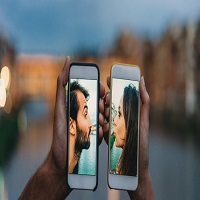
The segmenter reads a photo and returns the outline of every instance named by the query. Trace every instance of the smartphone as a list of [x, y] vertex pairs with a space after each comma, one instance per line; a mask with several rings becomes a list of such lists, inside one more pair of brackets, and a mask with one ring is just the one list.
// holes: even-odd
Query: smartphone
[[111, 72], [111, 85], [110, 89], [111, 93], [110, 100], [110, 128], [109, 132], [108, 159], [108, 183], [109, 187], [114, 189], [129, 190], [136, 190], [138, 184], [139, 148], [139, 124], [140, 102], [139, 94], [140, 70], [138, 66], [134, 65], [130, 65], [115, 63], [117, 64], [112, 65]]
[[98, 121], [99, 113], [99, 69], [97, 65], [92, 63], [80, 63], [74, 62], [70, 64], [67, 98], [67, 109], [68, 133], [67, 164], [67, 182], [70, 187], [76, 189], [82, 189], [95, 190], [97, 186], [98, 178], [98, 137], [99, 125]]

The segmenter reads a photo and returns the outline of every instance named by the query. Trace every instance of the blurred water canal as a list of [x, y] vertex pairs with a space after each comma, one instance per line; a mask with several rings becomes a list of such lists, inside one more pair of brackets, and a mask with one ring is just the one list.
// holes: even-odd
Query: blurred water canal
[[[180, 142], [178, 139], [173, 139], [172, 136], [167, 136], [167, 134], [163, 134], [162, 130], [157, 130], [155, 129], [150, 131], [150, 169], [154, 187], [156, 199], [168, 200], [169, 199], [180, 199], [184, 200], [189, 199], [199, 199], [200, 179], [200, 148], [194, 145], [194, 141], [188, 140]], [[8, 199], [14, 200], [18, 198], [24, 187], [31, 176], [40, 165], [44, 159], [50, 147], [52, 136], [52, 117], [48, 117], [48, 113], [45, 107], [45, 102], [37, 102], [36, 104], [42, 109], [33, 109], [36, 105], [30, 103], [26, 105], [25, 110], [29, 112], [26, 132], [21, 135], [16, 149], [10, 161], [4, 166], [3, 171], [6, 191]], [[129, 198], [126, 192], [122, 191], [110, 191], [107, 186], [106, 174], [107, 166], [107, 146], [104, 141], [100, 146], [99, 167], [99, 182], [97, 190], [95, 192], [87, 191], [73, 191], [67, 199], [94, 199], [98, 200], [103, 199], [121, 199], [125, 200]]]

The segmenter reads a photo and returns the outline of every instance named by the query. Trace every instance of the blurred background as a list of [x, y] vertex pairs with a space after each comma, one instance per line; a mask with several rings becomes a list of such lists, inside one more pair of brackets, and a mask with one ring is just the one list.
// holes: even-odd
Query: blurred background
[[[33, 1], [19, 0], [12, 0], [8, 1], [0, 0], [0, 199], [7, 200], [17, 199], [31, 176], [45, 159], [51, 144], [52, 136], [52, 123], [55, 98], [57, 77], [64, 63], [66, 55], [70, 55], [72, 61], [93, 62], [98, 63], [101, 73], [101, 81], [106, 85], [106, 78], [109, 74], [112, 62], [121, 62], [139, 65], [145, 78], [146, 86], [151, 98], [150, 121], [150, 168], [156, 199], [198, 199], [200, 187], [200, 122], [200, 25], [200, 0], [186, 0], [168, 1], [158, 0], [146, 1], [142, 0], [138, 1], [126, 0], [122, 1], [60, 0], [56, 1], [48, 0]], [[107, 160], [107, 146], [104, 141], [100, 147], [99, 178], [98, 188], [95, 192], [85, 191], [73, 191], [67, 199], [106, 199], [110, 200], [129, 199], [126, 192], [110, 190], [107, 186], [106, 174]]]

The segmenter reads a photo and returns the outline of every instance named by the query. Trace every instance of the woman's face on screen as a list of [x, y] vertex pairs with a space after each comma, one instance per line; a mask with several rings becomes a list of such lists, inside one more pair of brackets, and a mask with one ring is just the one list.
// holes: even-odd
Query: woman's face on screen
[[126, 131], [124, 115], [123, 110], [123, 94], [120, 100], [118, 109], [118, 113], [115, 118], [114, 121], [114, 134], [116, 139], [115, 142], [116, 147], [120, 147], [123, 148], [125, 141], [126, 135]]

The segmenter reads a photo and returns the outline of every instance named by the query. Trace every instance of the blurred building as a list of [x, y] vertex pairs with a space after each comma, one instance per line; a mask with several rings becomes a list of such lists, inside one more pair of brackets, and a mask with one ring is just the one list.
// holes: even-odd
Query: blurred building
[[48, 55], [33, 55], [24, 54], [17, 56], [16, 62], [16, 66], [14, 74], [14, 83], [12, 89], [13, 96], [17, 99], [21, 101], [27, 101], [36, 99], [43, 100], [48, 104], [48, 110], [52, 111], [55, 102], [57, 78], [60, 71], [64, 63], [64, 61], [62, 58]]
[[[147, 38], [140, 38], [130, 31], [126, 29], [121, 32], [116, 39], [112, 47], [100, 55], [77, 55], [73, 60], [84, 62], [92, 62], [97, 63], [100, 69], [100, 78], [104, 85], [107, 85], [106, 78], [110, 73], [110, 68], [114, 62], [134, 64], [140, 66], [142, 75], [145, 77], [146, 86], [151, 98], [151, 113], [157, 122], [162, 121], [171, 121], [174, 123], [186, 124], [189, 117], [197, 121], [200, 108], [198, 104], [200, 101], [200, 29], [200, 23], [194, 23], [185, 25], [175, 24], [168, 28], [157, 41]], [[13, 101], [15, 105], [23, 101], [36, 98], [43, 98], [48, 105], [51, 112], [55, 103], [56, 83], [57, 77], [64, 63], [64, 58], [55, 56], [45, 55], [21, 55], [15, 56], [15, 49], [1, 38], [0, 55], [0, 65], [16, 66], [11, 68], [12, 78], [10, 91], [11, 91]]]
[[155, 104], [155, 108], [168, 111], [175, 113], [186, 114], [184, 113], [193, 114], [195, 111], [195, 93], [194, 86], [195, 88], [194, 79], [194, 59], [192, 55], [192, 50], [191, 39], [194, 38], [194, 34], [191, 34], [191, 29], [187, 27], [181, 27], [180, 25], [176, 25], [167, 30], [156, 46], [155, 48], [154, 57], [153, 70], [148, 71], [151, 75], [153, 73], [156, 80], [151, 96], [153, 100], [153, 104]]
[[191, 121], [193, 125], [198, 126], [199, 112], [198, 113], [199, 107], [198, 102], [200, 102], [200, 57], [200, 23], [198, 24], [193, 23], [188, 25], [175, 24], [168, 28], [166, 30], [157, 41], [148, 38], [142, 39], [137, 37], [131, 32], [127, 30], [122, 31], [117, 38], [111, 49], [104, 55], [100, 57], [98, 63], [100, 64], [102, 81], [106, 85], [106, 78], [110, 73], [111, 65], [115, 62], [119, 62], [140, 65], [142, 74], [145, 78], [145, 83], [151, 99], [151, 113], [153, 120], [158, 124], [166, 124], [172, 126], [178, 126], [184, 128], [188, 127]]
[[137, 65], [141, 68], [142, 74], [144, 73], [143, 69], [142, 60], [142, 42], [140, 38], [139, 38], [130, 31], [126, 29], [119, 34], [114, 43], [113, 46], [102, 55], [99, 56], [97, 61], [98, 61], [101, 72], [101, 81], [105, 84], [103, 85], [107, 86], [106, 79], [110, 74], [110, 70], [112, 65], [117, 62], [120, 63], [130, 64]]
[[4, 65], [8, 66], [13, 67], [15, 59], [15, 55], [16, 55], [14, 43], [10, 41], [2, 34], [0, 34], [0, 67], [1, 69]]

